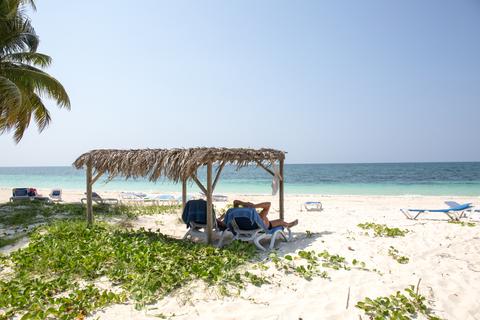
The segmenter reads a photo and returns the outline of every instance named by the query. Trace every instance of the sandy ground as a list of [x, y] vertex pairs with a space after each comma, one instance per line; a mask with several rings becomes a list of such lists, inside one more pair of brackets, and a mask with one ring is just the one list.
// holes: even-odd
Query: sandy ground
[[[480, 199], [468, 197], [382, 196], [303, 196], [287, 195], [286, 200], [286, 220], [299, 219], [300, 223], [294, 229], [294, 240], [288, 243], [278, 242], [276, 247], [279, 256], [294, 254], [300, 250], [328, 251], [333, 254], [340, 254], [350, 261], [354, 258], [365, 262], [368, 268], [379, 270], [383, 274], [352, 269], [348, 271], [327, 269], [331, 279], [314, 278], [311, 282], [292, 274], [286, 275], [280, 271], [275, 271], [273, 283], [259, 287], [249, 285], [239, 296], [222, 297], [213, 289], [197, 283], [172, 294], [146, 310], [136, 311], [131, 304], [115, 305], [94, 314], [91, 318], [110, 319], [158, 319], [159, 314], [176, 319], [358, 319], [361, 312], [353, 305], [367, 296], [373, 298], [393, 293], [421, 280], [420, 293], [426, 296], [436, 314], [446, 319], [480, 319], [480, 222], [471, 227], [447, 223], [446, 216], [440, 213], [424, 215], [419, 221], [408, 220], [399, 212], [400, 208], [424, 207], [433, 208], [447, 207], [443, 201], [472, 202], [480, 206]], [[186, 232], [177, 215], [141, 216], [133, 223], [135, 227], [158, 228], [164, 233], [180, 238]], [[405, 237], [387, 238], [368, 236], [356, 224], [368, 221], [411, 230]], [[278, 197], [243, 195], [228, 195], [230, 201], [236, 198], [253, 202], [270, 201], [274, 204], [271, 219], [277, 217]], [[309, 200], [320, 200], [325, 210], [321, 212], [307, 212], [301, 209], [302, 203]], [[399, 264], [388, 255], [389, 246], [393, 246], [410, 259], [409, 264]], [[79, 201], [83, 192], [66, 191], [63, 198], [68, 201]], [[11, 190], [0, 189], [0, 202], [8, 200]], [[472, 212], [466, 221], [480, 221], [480, 213]], [[117, 196], [117, 193], [101, 193], [106, 197]], [[313, 232], [311, 237], [306, 236], [306, 230]], [[349, 290], [350, 294], [348, 306], [347, 299]]]

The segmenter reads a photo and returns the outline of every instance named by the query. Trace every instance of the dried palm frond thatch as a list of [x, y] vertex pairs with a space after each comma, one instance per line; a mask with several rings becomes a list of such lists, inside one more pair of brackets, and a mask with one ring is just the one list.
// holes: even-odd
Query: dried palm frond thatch
[[146, 177], [151, 181], [155, 181], [162, 177], [165, 177], [176, 182], [189, 178], [196, 174], [198, 168], [209, 163], [216, 164], [231, 164], [239, 168], [252, 164], [268, 167], [273, 161], [285, 160], [285, 152], [273, 149], [215, 148], [202, 148], [176, 149], [152, 149], [118, 150], [113, 149], [93, 150], [84, 154], [77, 158], [73, 165], [78, 169], [82, 168], [87, 166], [88, 161], [91, 161], [92, 167], [96, 172], [103, 173], [108, 173], [110, 179], [117, 176], [122, 176], [127, 178]]

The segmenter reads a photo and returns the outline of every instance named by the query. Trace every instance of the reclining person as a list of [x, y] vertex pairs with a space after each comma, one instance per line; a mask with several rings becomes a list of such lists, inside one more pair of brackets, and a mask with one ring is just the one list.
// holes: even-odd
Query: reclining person
[[249, 208], [262, 209], [259, 213], [259, 215], [262, 220], [267, 228], [270, 229], [280, 226], [287, 228], [290, 228], [298, 224], [298, 219], [288, 223], [283, 220], [284, 219], [269, 220], [267, 216], [269, 212], [271, 206], [271, 202], [266, 202], [255, 204], [248, 202], [244, 202], [240, 200], [234, 200], [233, 204], [234, 208], [243, 207]]

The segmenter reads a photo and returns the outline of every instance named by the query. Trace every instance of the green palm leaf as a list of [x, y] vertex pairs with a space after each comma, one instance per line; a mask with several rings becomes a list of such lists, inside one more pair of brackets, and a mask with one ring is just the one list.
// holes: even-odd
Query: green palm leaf
[[5, 62], [2, 73], [19, 87], [27, 89], [29, 88], [42, 96], [46, 96], [57, 101], [57, 104], [61, 107], [70, 108], [70, 100], [64, 88], [60, 82], [45, 72], [34, 67], [24, 64], [18, 64], [20, 65]]
[[20, 106], [22, 103], [22, 94], [18, 87], [12, 81], [7, 78], [0, 75], [0, 93], [1, 91], [0, 100], [0, 115], [5, 112], [10, 108], [14, 108]]
[[38, 36], [25, 13], [25, 6], [29, 6], [35, 10], [35, 0], [0, 0], [0, 134], [12, 131], [14, 140], [18, 143], [22, 138], [32, 119], [32, 117], [40, 132], [46, 128], [51, 120], [50, 114], [42, 100], [43, 96], [54, 100], [59, 107], [70, 109], [70, 101], [68, 95], [61, 83], [42, 69], [51, 65], [51, 58], [47, 55], [36, 52], [39, 42]]

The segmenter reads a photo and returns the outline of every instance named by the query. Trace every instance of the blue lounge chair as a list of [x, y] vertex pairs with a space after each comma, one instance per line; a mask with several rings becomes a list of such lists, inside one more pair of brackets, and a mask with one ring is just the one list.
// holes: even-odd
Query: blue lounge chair
[[[227, 230], [233, 234], [233, 239], [244, 241], [251, 241], [261, 250], [265, 251], [267, 249], [259, 243], [261, 240], [267, 238], [271, 238], [269, 248], [271, 251], [274, 247], [276, 238], [280, 236], [287, 242], [291, 240], [292, 237], [290, 228], [279, 227], [275, 227], [271, 229], [267, 228], [257, 212], [254, 208], [232, 208], [227, 211], [224, 222], [228, 228], [222, 234], [219, 246], [223, 244], [224, 237]], [[284, 232], [286, 228], [288, 235]]]
[[12, 196], [10, 199], [11, 202], [15, 201], [30, 200], [35, 200], [49, 202], [51, 198], [41, 196], [37, 191], [35, 188], [15, 188], [13, 189], [12, 190]]
[[407, 218], [412, 220], [416, 220], [420, 214], [430, 212], [444, 213], [448, 216], [450, 220], [454, 220], [457, 221], [464, 216], [465, 211], [466, 211], [472, 207], [471, 203], [468, 203], [456, 206], [445, 209], [401, 209], [401, 211]]
[[[183, 211], [182, 215], [182, 219], [186, 225], [188, 230], [182, 239], [187, 239], [189, 236], [192, 237], [206, 238], [207, 223], [206, 221], [207, 203], [204, 199], [197, 200], [191, 200], [187, 202]], [[216, 234], [223, 232], [219, 228], [216, 222], [215, 216], [215, 212], [213, 210], [212, 212], [214, 224], [213, 226]]]

